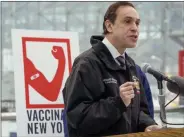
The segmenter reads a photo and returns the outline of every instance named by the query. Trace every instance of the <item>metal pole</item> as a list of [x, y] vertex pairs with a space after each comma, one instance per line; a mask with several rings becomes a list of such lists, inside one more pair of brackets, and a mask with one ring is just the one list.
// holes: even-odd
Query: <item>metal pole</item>
[[[167, 121], [166, 117], [165, 104], [165, 93], [163, 91], [163, 86], [162, 81], [158, 81], [157, 84], [158, 82], [159, 95], [158, 96], [160, 108], [161, 118], [165, 121]], [[162, 128], [167, 128], [167, 124], [162, 121]]]
[[[162, 42], [162, 47], [163, 51], [162, 56], [163, 61], [161, 65], [161, 72], [165, 73], [166, 69], [167, 59], [166, 60], [167, 54], [167, 46], [168, 42], [167, 44], [168, 34], [168, 18], [167, 14], [168, 2], [162, 2], [162, 10], [161, 14], [162, 12], [161, 21], [161, 26]], [[165, 85], [165, 81], [163, 87], [164, 93], [166, 88]]]

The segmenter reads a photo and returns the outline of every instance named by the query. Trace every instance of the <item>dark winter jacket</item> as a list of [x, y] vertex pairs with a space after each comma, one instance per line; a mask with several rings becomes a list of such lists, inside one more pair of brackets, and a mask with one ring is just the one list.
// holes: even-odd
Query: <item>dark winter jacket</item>
[[65, 86], [63, 90], [65, 107], [67, 118], [69, 136], [72, 137], [103, 136], [110, 135], [123, 134], [144, 131], [145, 128], [150, 125], [156, 124], [154, 120], [149, 116], [149, 111], [144, 89], [140, 81], [140, 94], [136, 94], [130, 105], [126, 107], [119, 95], [119, 86], [128, 81], [132, 81], [132, 77], [134, 76], [138, 77], [135, 64], [133, 60], [126, 54], [126, 68], [122, 67], [117, 64], [108, 50], [104, 44], [102, 43], [103, 37], [99, 36], [93, 36], [91, 39], [92, 48], [83, 53], [76, 58], [73, 64], [72, 72], [66, 82]]

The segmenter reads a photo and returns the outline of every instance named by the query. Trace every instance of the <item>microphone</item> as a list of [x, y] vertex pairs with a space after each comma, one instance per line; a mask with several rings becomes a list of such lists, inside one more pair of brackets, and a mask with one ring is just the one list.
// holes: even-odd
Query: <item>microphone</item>
[[171, 91], [173, 93], [178, 94], [179, 90], [180, 87], [180, 95], [183, 96], [184, 96], [184, 78], [179, 76], [172, 76], [169, 78], [175, 81], [176, 84], [177, 82], [177, 85], [169, 82], [166, 83], [168, 84], [166, 84], [169, 91]]
[[152, 68], [150, 64], [146, 63], [143, 63], [142, 67], [141, 68], [144, 73], [148, 73], [153, 75], [158, 81], [161, 81], [163, 80], [173, 83], [176, 81], [174, 81], [171, 79], [170, 79], [161, 72], [156, 70]]

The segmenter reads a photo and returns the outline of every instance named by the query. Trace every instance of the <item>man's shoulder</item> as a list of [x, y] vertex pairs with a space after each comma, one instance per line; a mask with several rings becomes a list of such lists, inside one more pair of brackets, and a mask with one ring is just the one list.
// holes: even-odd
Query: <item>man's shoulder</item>
[[80, 73], [81, 75], [85, 74], [89, 74], [90, 72], [94, 72], [92, 73], [96, 72], [99, 73], [100, 69], [100, 65], [101, 65], [100, 61], [92, 50], [94, 49], [90, 49], [82, 53], [77, 57], [75, 59], [73, 63], [72, 68], [71, 74], [75, 74]]
[[91, 48], [83, 52], [78, 56], [75, 58], [74, 63], [73, 65], [82, 64], [87, 64], [85, 63], [90, 64], [88, 63], [93, 62], [98, 59], [97, 58], [97, 57], [93, 48]]

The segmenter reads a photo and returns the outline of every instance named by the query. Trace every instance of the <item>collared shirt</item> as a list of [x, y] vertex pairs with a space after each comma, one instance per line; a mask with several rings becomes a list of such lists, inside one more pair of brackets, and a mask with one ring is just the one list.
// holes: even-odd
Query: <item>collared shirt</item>
[[106, 37], [105, 37], [102, 42], [103, 42], [108, 49], [111, 54], [118, 65], [120, 65], [119, 61], [116, 59], [118, 56], [123, 56], [125, 60], [125, 52], [121, 55], [118, 51], [109, 41]]

